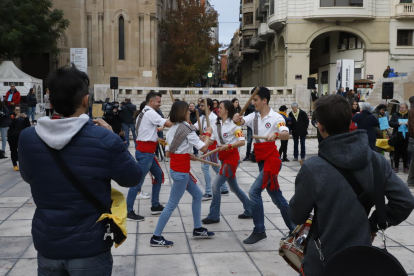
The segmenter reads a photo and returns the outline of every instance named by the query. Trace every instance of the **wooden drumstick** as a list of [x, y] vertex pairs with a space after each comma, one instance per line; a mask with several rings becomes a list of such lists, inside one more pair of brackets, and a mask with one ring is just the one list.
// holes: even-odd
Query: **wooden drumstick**
[[217, 148], [199, 157], [201, 159], [210, 155], [219, 151], [220, 149], [221, 148]]
[[198, 129], [200, 132], [201, 133], [202, 133], [202, 129], [200, 119], [199, 113], [198, 109], [195, 110], [196, 112], [197, 121], [198, 125]]
[[218, 164], [213, 162], [208, 161], [198, 158], [196, 158], [196, 162], [197, 161], [211, 165], [217, 167], [222, 167]]
[[172, 102], [173, 105], [175, 101], [173, 95], [173, 94], [171, 90], [169, 90], [169, 92]]
[[205, 98], [204, 101], [205, 109], [205, 113], [204, 111], [205, 115], [207, 124], [207, 127], [210, 127], [210, 122], [209, 117], [210, 113], [209, 106], [207, 104], [207, 98]]
[[240, 111], [239, 115], [242, 116], [243, 116], [244, 112], [246, 111], [253, 99], [258, 93], [260, 91], [260, 87], [257, 87], [254, 92], [246, 103], [242, 110]]

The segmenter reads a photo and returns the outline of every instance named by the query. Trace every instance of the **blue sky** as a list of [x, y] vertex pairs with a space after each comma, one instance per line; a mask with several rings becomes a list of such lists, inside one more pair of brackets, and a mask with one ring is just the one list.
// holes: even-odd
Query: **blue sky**
[[[219, 13], [219, 40], [221, 44], [229, 44], [232, 38], [234, 33], [239, 27], [240, 22], [239, 21], [239, 12], [240, 0], [209, 0], [210, 4], [214, 6], [215, 10]], [[232, 23], [226, 23], [230, 21]]]

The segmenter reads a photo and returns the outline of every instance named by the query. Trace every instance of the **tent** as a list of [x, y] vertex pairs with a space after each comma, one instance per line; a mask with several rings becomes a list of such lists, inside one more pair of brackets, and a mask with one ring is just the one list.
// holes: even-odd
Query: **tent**
[[15, 66], [15, 64], [11, 61], [3, 61], [0, 66], [0, 95], [2, 99], [3, 99], [7, 92], [10, 88], [10, 84], [15, 83], [16, 89], [20, 92], [21, 96], [27, 96], [30, 88], [35, 88], [38, 103], [43, 103], [42, 91], [43, 87], [43, 80], [35, 78], [25, 73]]

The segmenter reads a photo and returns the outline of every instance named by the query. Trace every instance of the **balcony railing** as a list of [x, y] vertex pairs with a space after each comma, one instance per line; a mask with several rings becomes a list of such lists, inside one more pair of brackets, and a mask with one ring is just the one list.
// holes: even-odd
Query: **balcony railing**
[[267, 23], [261, 23], [258, 29], [258, 35], [260, 38], [264, 38], [273, 36], [275, 34], [274, 30], [272, 30], [269, 28]]
[[399, 19], [410, 18], [414, 18], [414, 4], [412, 3], [404, 3], [396, 5], [396, 18]]

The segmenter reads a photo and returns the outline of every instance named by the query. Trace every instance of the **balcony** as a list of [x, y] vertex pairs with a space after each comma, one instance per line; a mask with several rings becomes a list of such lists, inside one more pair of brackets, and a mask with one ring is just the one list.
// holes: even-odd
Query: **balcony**
[[338, 21], [343, 22], [352, 22], [356, 20], [366, 20], [375, 19], [376, 6], [374, 0], [363, 0], [363, 6], [355, 6], [351, 5], [347, 6], [330, 6], [328, 7], [320, 6], [320, 1], [313, 1], [309, 4], [304, 7], [303, 14], [303, 18], [307, 20], [322, 20], [326, 22], [334, 22]]
[[261, 38], [258, 36], [253, 36], [250, 40], [249, 44], [249, 48], [252, 49], [259, 49], [264, 45], [266, 44], [266, 40], [262, 38]]
[[396, 5], [396, 19], [414, 19], [414, 4], [412, 3], [404, 3]]
[[260, 13], [266, 14], [268, 9], [269, 9], [269, 0], [260, 0], [259, 9]]
[[258, 34], [259, 38], [261, 38], [265, 39], [271, 37], [275, 35], [275, 31], [269, 28], [268, 24], [266, 23], [261, 23], [258, 29]]

